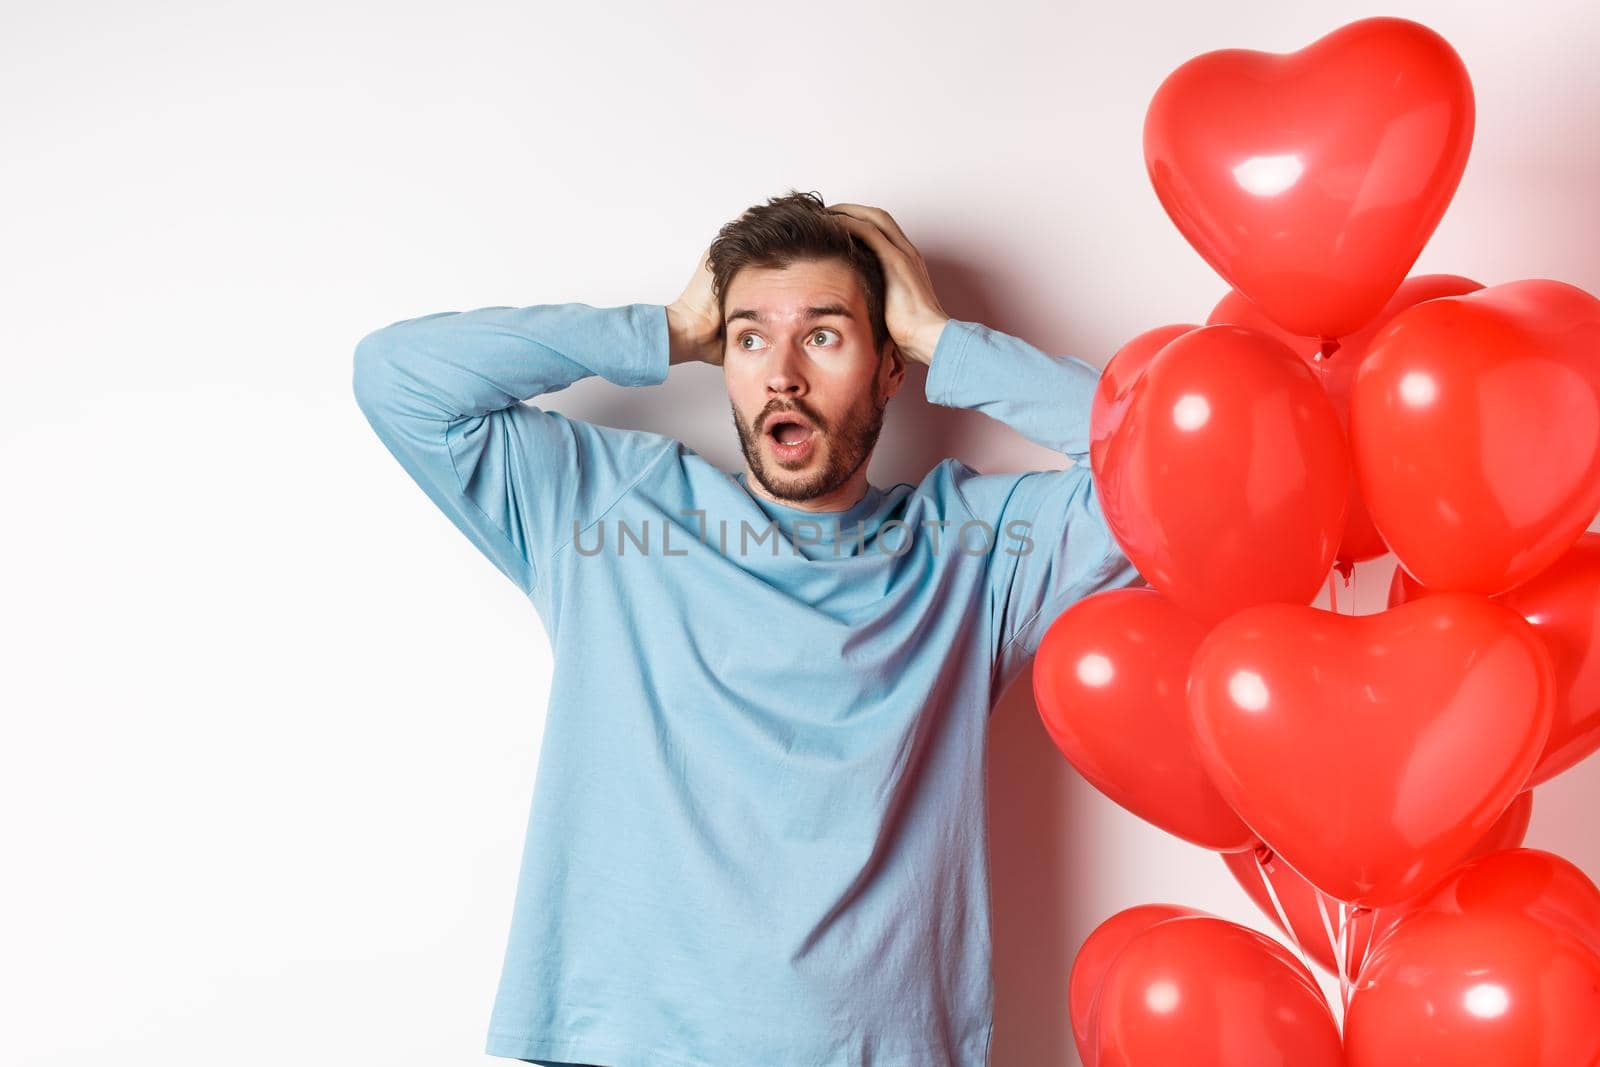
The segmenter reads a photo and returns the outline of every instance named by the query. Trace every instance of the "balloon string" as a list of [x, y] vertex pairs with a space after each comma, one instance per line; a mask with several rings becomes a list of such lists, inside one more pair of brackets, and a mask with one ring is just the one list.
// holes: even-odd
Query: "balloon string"
[[1316, 970], [1296, 933], [1295, 928], [1289, 919], [1270, 878], [1267, 873], [1266, 866], [1275, 856], [1263, 846], [1254, 850], [1253, 857], [1256, 861], [1257, 871], [1267, 895], [1273, 906], [1275, 916], [1280, 922], [1288, 940], [1308, 972], [1315, 976]]
[[1337, 579], [1341, 579], [1346, 596], [1346, 608], [1345, 613], [1352, 616], [1356, 615], [1353, 585], [1353, 564], [1345, 561], [1337, 561], [1328, 574], [1328, 587], [1330, 610], [1335, 613], [1340, 613], [1340, 608]]
[[1351, 904], [1341, 901], [1339, 907], [1339, 966], [1341, 1001], [1347, 1013], [1352, 991], [1350, 957], [1353, 938]]
[[1331, 951], [1338, 961], [1338, 969], [1340, 973], [1341, 991], [1339, 1010], [1336, 1017], [1342, 1034], [1344, 1014], [1344, 965], [1340, 948], [1341, 938], [1335, 933], [1326, 903], [1327, 897], [1320, 889], [1312, 888], [1318, 905], [1318, 910]]
[[[1361, 907], [1356, 909], [1356, 914], [1366, 913], [1369, 920], [1368, 925], [1368, 931], [1361, 956], [1361, 969], [1364, 969], [1372, 950], [1378, 925], [1376, 910], [1369, 908]], [[1352, 968], [1357, 971], [1352, 980], [1359, 984], [1360, 969]]]
[[1302, 960], [1309, 965], [1294, 929], [1279, 899], [1271, 880], [1267, 875], [1266, 866], [1272, 856], [1269, 850], [1267, 858], [1263, 858], [1263, 848], [1256, 848], [1253, 853], [1253, 857], [1256, 861], [1257, 871], [1263, 886], [1274, 908], [1275, 915], [1280, 921], [1289, 941], [1302, 956]]

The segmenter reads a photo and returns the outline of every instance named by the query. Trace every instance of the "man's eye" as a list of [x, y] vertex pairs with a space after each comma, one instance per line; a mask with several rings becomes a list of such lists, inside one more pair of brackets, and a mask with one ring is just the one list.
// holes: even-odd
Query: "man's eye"
[[739, 346], [746, 351], [755, 350], [745, 344], [746, 341], [757, 341], [761, 340], [758, 336], [752, 333], [743, 334], [739, 339]]
[[814, 332], [813, 338], [823, 335], [828, 335], [837, 336], [836, 332], [830, 329], [823, 328], [825, 329], [820, 329]]

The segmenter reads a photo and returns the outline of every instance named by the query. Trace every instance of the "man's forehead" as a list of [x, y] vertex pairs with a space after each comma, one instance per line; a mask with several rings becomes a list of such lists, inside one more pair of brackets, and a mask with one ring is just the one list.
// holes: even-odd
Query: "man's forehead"
[[854, 272], [842, 264], [803, 262], [784, 268], [746, 268], [738, 273], [729, 287], [725, 301], [728, 322], [742, 317], [765, 323], [775, 320], [806, 320], [833, 315], [846, 318], [862, 318], [864, 300]]

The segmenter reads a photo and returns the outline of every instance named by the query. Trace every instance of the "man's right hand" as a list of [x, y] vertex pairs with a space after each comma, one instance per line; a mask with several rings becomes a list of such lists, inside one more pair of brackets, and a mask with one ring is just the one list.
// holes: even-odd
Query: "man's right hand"
[[670, 341], [670, 364], [699, 361], [719, 366], [723, 363], [723, 332], [718, 303], [713, 293], [708, 247], [703, 254], [692, 278], [681, 296], [666, 308]]

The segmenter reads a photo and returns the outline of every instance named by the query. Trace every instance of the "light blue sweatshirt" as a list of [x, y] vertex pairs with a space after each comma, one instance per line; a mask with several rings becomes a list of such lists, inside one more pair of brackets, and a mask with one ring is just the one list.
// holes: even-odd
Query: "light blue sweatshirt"
[[[365, 336], [354, 351], [354, 396], [379, 438], [440, 509], [532, 600], [553, 645], [554, 674], [509, 940], [486, 1041], [488, 1054], [539, 1063], [643, 1067], [980, 1067], [988, 1062], [993, 1003], [984, 780], [988, 712], [1058, 615], [1080, 597], [1140, 580], [1106, 528], [1085, 458], [1096, 367], [969, 322], [949, 321], [932, 356], [924, 386], [930, 403], [979, 410], [1080, 463], [1063, 469], [987, 475], [947, 458], [913, 484], [876, 487], [843, 512], [812, 513], [769, 502], [677, 440], [656, 433], [604, 427], [523, 403], [593, 374], [623, 387], [660, 384], [670, 369], [665, 307], [562, 304], [439, 313], [396, 323]], [[515, 665], [462, 664], [465, 671], [495, 672]]]

